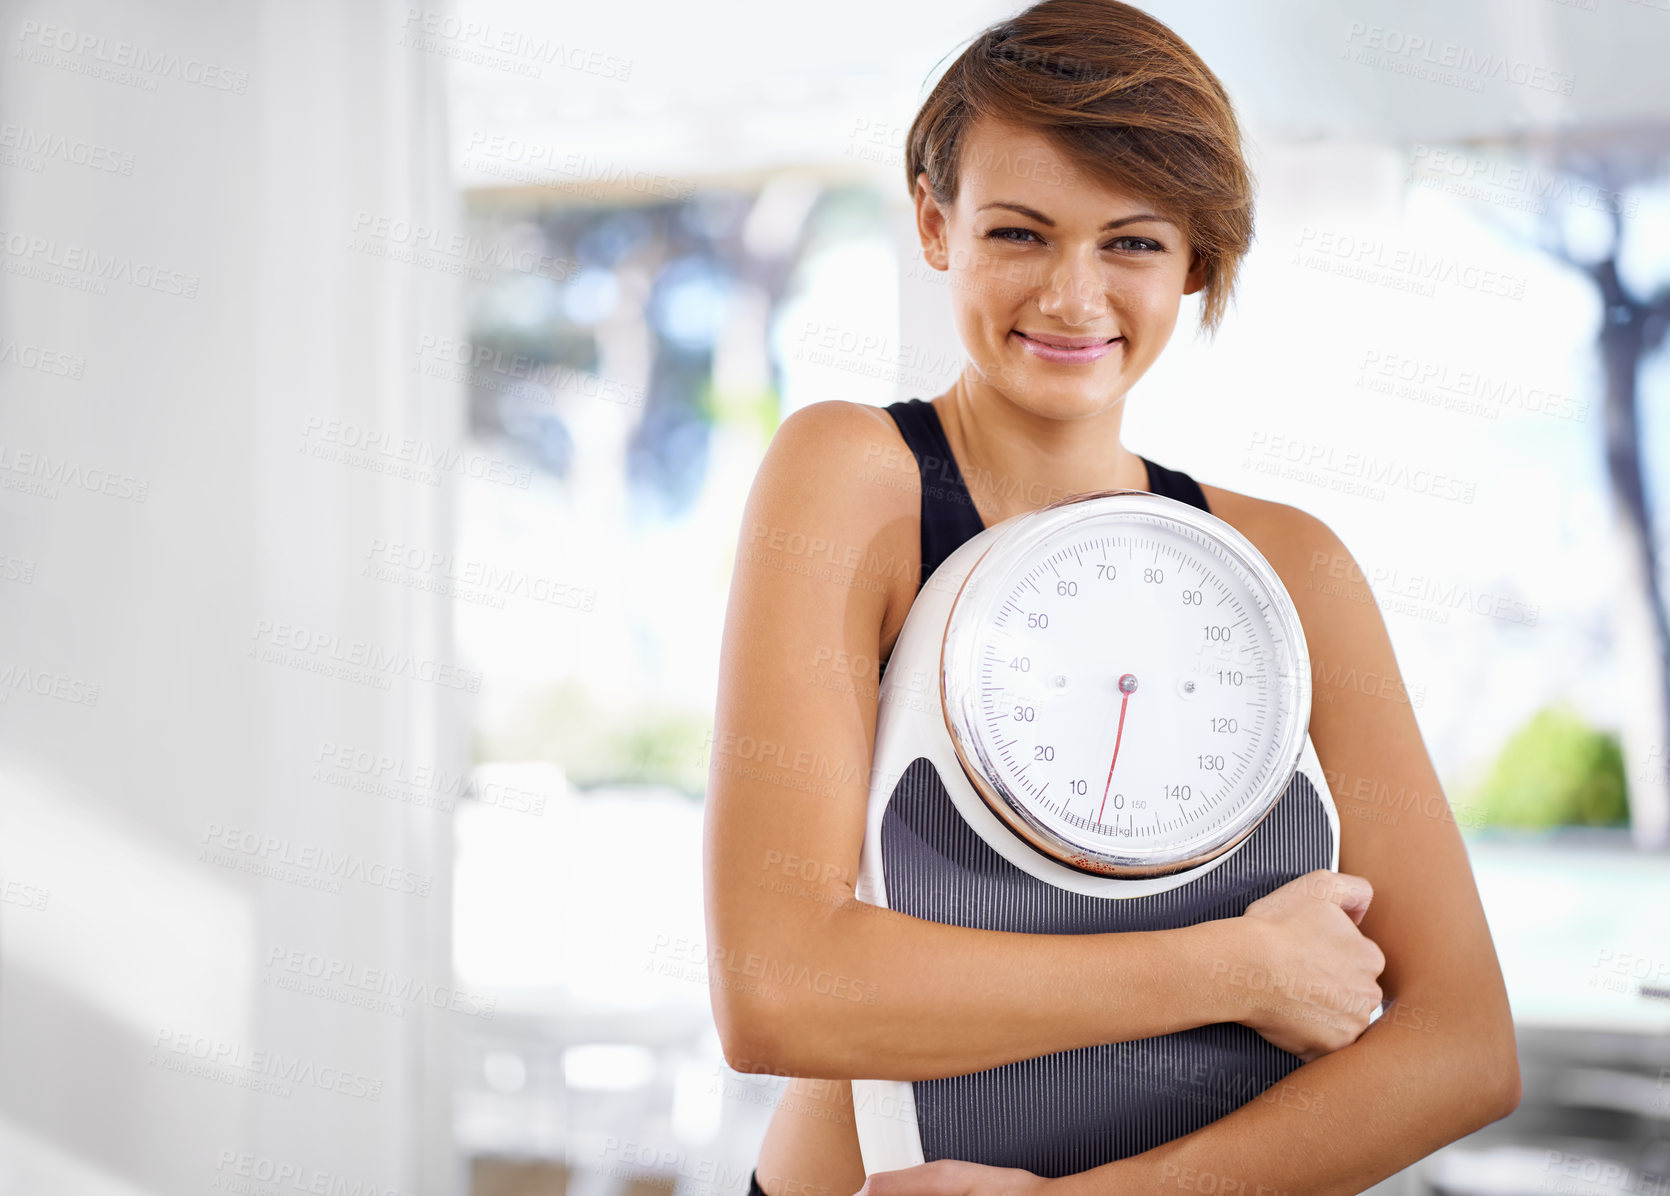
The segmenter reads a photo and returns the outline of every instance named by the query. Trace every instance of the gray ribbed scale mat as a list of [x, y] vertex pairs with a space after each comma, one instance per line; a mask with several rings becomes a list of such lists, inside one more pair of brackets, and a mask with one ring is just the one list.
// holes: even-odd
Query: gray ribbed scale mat
[[[1257, 1096], [1302, 1063], [1237, 1023], [1221, 1023], [1143, 1040], [1065, 1051], [962, 1076], [912, 1083], [925, 1160], [952, 1158], [992, 1165], [1020, 1167], [1052, 1179], [1142, 1152], [1212, 1122]], [[1164, 893], [1125, 899], [1092, 897], [1057, 888], [1024, 872], [999, 855], [961, 818], [931, 761], [920, 756], [905, 770], [883, 816], [881, 843], [888, 906], [905, 913], [943, 923], [1009, 931], [1071, 934], [1172, 928], [1240, 914], [1253, 901], [1301, 874], [1331, 866], [1331, 829], [1322, 800], [1306, 775], [1297, 771], [1277, 805], [1232, 858], [1205, 876]]]

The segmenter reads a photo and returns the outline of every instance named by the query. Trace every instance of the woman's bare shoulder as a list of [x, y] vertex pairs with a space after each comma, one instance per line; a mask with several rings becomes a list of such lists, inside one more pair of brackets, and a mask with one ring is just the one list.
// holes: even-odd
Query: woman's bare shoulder
[[768, 453], [788, 456], [790, 464], [818, 469], [863, 467], [874, 468], [898, 465], [901, 454], [906, 460], [913, 460], [891, 415], [883, 408], [868, 404], [842, 400], [824, 400], [796, 409], [783, 419], [773, 437]]
[[755, 487], [770, 490], [773, 508], [788, 518], [803, 514], [829, 529], [835, 527], [853, 535], [874, 535], [898, 516], [916, 511], [920, 498], [920, 478], [915, 461], [891, 416], [884, 409], [867, 404], [838, 400], [825, 400], [797, 409], [784, 418], [774, 434], [760, 466]]
[[1290, 571], [1308, 569], [1311, 555], [1333, 535], [1321, 520], [1298, 507], [1199, 482], [1212, 514], [1228, 523], [1253, 543], [1291, 587]]
[[919, 559], [920, 475], [913, 455], [888, 412], [874, 405], [827, 399], [795, 410], [780, 423], [761, 463], [750, 499], [744, 542], [764, 547], [764, 542], [799, 553], [842, 576], [866, 575], [866, 586], [880, 585], [886, 593], [884, 627], [898, 623], [914, 595]]

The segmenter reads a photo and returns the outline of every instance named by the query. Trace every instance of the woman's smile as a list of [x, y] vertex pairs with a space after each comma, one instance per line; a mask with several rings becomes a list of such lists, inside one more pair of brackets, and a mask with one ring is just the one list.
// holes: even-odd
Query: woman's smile
[[1125, 343], [1123, 336], [1106, 339], [1056, 336], [1047, 334], [1028, 334], [1014, 328], [1011, 333], [1026, 351], [1043, 360], [1063, 364], [1079, 364], [1095, 362]]

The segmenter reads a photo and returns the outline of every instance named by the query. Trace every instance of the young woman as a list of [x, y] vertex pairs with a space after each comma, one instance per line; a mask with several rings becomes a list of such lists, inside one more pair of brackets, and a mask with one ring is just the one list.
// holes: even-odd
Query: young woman
[[[1327, 524], [1299, 509], [1197, 482], [1129, 451], [1120, 441], [1124, 398], [1169, 342], [1183, 295], [1203, 294], [1202, 327], [1216, 331], [1252, 235], [1252, 191], [1233, 108], [1219, 80], [1167, 26], [1119, 0], [1046, 0], [979, 35], [939, 81], [911, 127], [906, 160], [924, 259], [943, 279], [969, 363], [946, 393], [881, 408], [831, 400], [794, 412], [776, 432], [748, 499], [725, 627], [704, 853], [713, 1008], [728, 1062], [737, 1070], [794, 1076], [769, 1124], [752, 1196], [914, 1196], [918, 1193], [1227, 1191], [1354, 1193], [1514, 1109], [1520, 1096], [1516, 1046], [1506, 994], [1462, 843], [1403, 688], [1386, 629], [1360, 569]], [[1340, 872], [1303, 876], [1233, 917], [1163, 932], [1039, 936], [942, 925], [867, 905], [854, 898], [882, 668], [921, 584], [952, 549], [983, 528], [1070, 495], [1109, 488], [1152, 490], [1202, 506], [1246, 535], [1273, 565], [1298, 606], [1313, 664], [1311, 736], [1341, 816]], [[1240, 1022], [1307, 1061], [1288, 1078], [1311, 1095], [1305, 1102], [1256, 1100], [1158, 1148], [1062, 1179], [950, 1160], [864, 1177], [852, 1113], [851, 1078], [920, 1080], [959, 1075], [1057, 1051], [1144, 1038], [1217, 1022]], [[1243, 977], [1257, 973], [1289, 980], [1253, 994]]]

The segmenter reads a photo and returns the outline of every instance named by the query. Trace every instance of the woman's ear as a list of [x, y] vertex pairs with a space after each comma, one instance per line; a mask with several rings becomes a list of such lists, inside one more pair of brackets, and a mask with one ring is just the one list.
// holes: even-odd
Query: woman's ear
[[931, 268], [943, 271], [948, 269], [948, 253], [946, 223], [946, 214], [932, 195], [926, 171], [917, 174], [914, 198], [917, 224], [924, 259]]
[[1182, 293], [1186, 295], [1191, 295], [1202, 289], [1206, 282], [1207, 264], [1200, 254], [1191, 248], [1191, 266], [1186, 278]]

